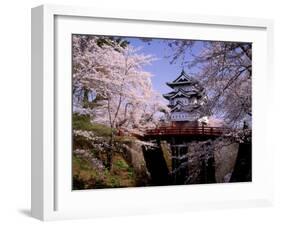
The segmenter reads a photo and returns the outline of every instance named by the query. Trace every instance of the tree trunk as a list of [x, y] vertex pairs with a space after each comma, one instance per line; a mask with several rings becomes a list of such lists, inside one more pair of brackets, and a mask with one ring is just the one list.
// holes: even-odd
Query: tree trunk
[[109, 143], [109, 150], [107, 150], [107, 163], [106, 168], [107, 166], [108, 170], [111, 170], [112, 164], [113, 155], [114, 147], [114, 141], [113, 143], [114, 137], [114, 133], [112, 127], [111, 129], [111, 135]]

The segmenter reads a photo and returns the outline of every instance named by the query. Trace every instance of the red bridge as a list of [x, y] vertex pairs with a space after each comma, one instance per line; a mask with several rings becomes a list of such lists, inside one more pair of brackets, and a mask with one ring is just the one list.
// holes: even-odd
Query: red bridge
[[153, 129], [147, 130], [145, 134], [145, 136], [153, 137], [156, 136], [209, 136], [216, 137], [230, 132], [231, 130], [227, 128], [219, 127], [214, 127], [198, 126], [178, 127], [166, 126], [164, 127], [160, 127]]

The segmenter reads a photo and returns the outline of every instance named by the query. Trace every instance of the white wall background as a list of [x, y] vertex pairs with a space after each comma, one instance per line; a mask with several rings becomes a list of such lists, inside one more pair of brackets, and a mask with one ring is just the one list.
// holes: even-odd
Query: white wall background
[[280, 215], [281, 211], [281, 172], [281, 148], [276, 145], [279, 137], [277, 128], [280, 127], [280, 102], [281, 71], [280, 66], [281, 56], [280, 52], [281, 30], [281, 18], [279, 1], [269, 0], [252, 1], [238, 0], [227, 1], [223, 0], [198, 0], [194, 1], [184, 0], [162, 1], [142, 0], [110, 0], [81, 0], [77, 2], [73, 0], [57, 0], [52, 2], [47, 0], [8, 0], [1, 2], [0, 13], [1, 34], [0, 39], [0, 117], [0, 217], [0, 225], [37, 225], [42, 223], [29, 216], [30, 200], [30, 73], [30, 8], [45, 3], [80, 5], [102, 8], [126, 9], [175, 12], [198, 14], [223, 15], [270, 18], [275, 19], [275, 41], [274, 45], [275, 53], [275, 96], [276, 106], [270, 110], [273, 118], [271, 128], [273, 132], [272, 146], [275, 150], [275, 172], [270, 177], [274, 176], [275, 180], [276, 202], [274, 207], [266, 208], [202, 211], [173, 214], [154, 215], [71, 221], [50, 222], [51, 225], [123, 225], [201, 225], [281, 225]]

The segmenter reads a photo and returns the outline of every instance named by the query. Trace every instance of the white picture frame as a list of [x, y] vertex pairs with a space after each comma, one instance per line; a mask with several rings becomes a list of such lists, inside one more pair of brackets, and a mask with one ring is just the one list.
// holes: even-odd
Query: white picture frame
[[[273, 47], [273, 24], [271, 20], [247, 18], [212, 16], [186, 15], [181, 14], [144, 12], [105, 10], [68, 6], [44, 5], [32, 9], [32, 187], [31, 213], [33, 217], [43, 220], [49, 220], [92, 217], [179, 211], [214, 208], [247, 207], [271, 205], [273, 201], [273, 179], [267, 176], [273, 169], [273, 152], [269, 147], [266, 122], [268, 115], [266, 106], [270, 106], [271, 102], [266, 100], [260, 90], [265, 90], [270, 94], [273, 81], [272, 77]], [[60, 38], [76, 32], [92, 32], [87, 29], [87, 23], [98, 25], [100, 34], [110, 34], [109, 27], [114, 34], [147, 36], [172, 37], [177, 33], [177, 38], [181, 35], [179, 30], [189, 26], [194, 29], [193, 38], [197, 37], [196, 32], [200, 33], [199, 37], [207, 39], [228, 40], [234, 29], [240, 30], [240, 37], [234, 35], [231, 39], [254, 41], [256, 54], [263, 53], [253, 59], [253, 67], [256, 68], [255, 73], [259, 75], [253, 82], [254, 117], [253, 128], [253, 182], [244, 184], [206, 185], [176, 186], [141, 188], [130, 188], [95, 190], [76, 192], [71, 191], [68, 171], [71, 164], [71, 160], [66, 152], [71, 150], [62, 151], [57, 148], [64, 144], [70, 146], [68, 139], [58, 140], [59, 130], [69, 131], [70, 125], [63, 124], [61, 115], [68, 114], [65, 110], [57, 112], [59, 101], [65, 95], [70, 95], [68, 86], [71, 75], [69, 65], [71, 61], [69, 57], [71, 46], [67, 47], [65, 60], [60, 60], [59, 45], [63, 45]], [[125, 29], [125, 26], [137, 25], [147, 29]], [[120, 23], [120, 30], [114, 29], [114, 23]], [[64, 72], [68, 75], [65, 78], [56, 74]], [[166, 26], [175, 30], [173, 34], [171, 29], [159, 29]], [[155, 32], [155, 26], [159, 28], [156, 34], [150, 32]], [[191, 38], [183, 33], [181, 37]], [[215, 32], [211, 29], [219, 29], [220, 32]], [[68, 169], [63, 171], [62, 167]]]

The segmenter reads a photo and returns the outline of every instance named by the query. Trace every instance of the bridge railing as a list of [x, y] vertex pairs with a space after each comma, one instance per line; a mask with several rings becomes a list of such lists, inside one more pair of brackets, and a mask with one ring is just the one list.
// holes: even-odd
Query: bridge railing
[[173, 127], [169, 126], [171, 127], [160, 127], [153, 129], [148, 130], [146, 131], [146, 135], [192, 135], [204, 135], [217, 136], [230, 132], [231, 130], [227, 128], [217, 127], [196, 126], [190, 127], [192, 126], [186, 127]]

